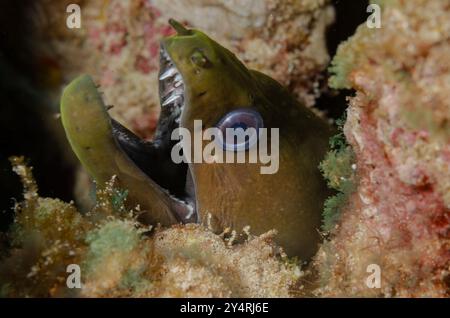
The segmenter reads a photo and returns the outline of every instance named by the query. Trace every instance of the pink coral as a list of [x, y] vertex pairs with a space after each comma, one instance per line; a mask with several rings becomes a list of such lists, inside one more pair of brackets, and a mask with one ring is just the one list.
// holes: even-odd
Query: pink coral
[[[318, 255], [317, 262], [323, 274], [330, 278], [318, 292], [325, 295], [418, 296], [448, 296], [450, 292], [448, 284], [450, 265], [450, 168], [446, 155], [450, 146], [450, 130], [448, 126], [450, 112], [448, 79], [450, 75], [450, 58], [439, 53], [450, 49], [447, 38], [450, 27], [448, 20], [450, 9], [441, 1], [394, 1], [386, 5], [383, 15], [383, 28], [371, 30], [362, 24], [353, 38], [340, 47], [333, 66], [338, 75], [331, 82], [338, 87], [351, 87], [357, 90], [356, 97], [351, 97], [344, 132], [356, 155], [358, 180], [357, 189], [351, 196], [330, 241], [325, 243]], [[381, 266], [382, 282], [380, 289], [370, 289], [365, 283], [367, 266], [372, 263]]]

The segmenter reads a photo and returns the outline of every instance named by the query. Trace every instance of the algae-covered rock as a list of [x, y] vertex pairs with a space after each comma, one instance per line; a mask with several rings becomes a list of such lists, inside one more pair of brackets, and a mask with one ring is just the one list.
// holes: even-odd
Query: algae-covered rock
[[[59, 200], [39, 197], [37, 186], [32, 178], [31, 169], [23, 164], [23, 158], [13, 158], [14, 170], [21, 176], [25, 189], [25, 200], [16, 205], [16, 218], [10, 234], [12, 245], [6, 256], [1, 259], [0, 272], [1, 296], [9, 297], [183, 297], [289, 297], [293, 295], [291, 290], [302, 274], [297, 264], [286, 258], [282, 250], [273, 243], [274, 231], [255, 237], [246, 232], [246, 242], [236, 243], [233, 234], [216, 235], [205, 225], [179, 225], [166, 229], [146, 227], [135, 220], [140, 210], [127, 211], [123, 205], [126, 195], [114, 186], [114, 178], [103, 188], [97, 191], [97, 203], [93, 209], [85, 214], [79, 213], [73, 203], [66, 203]], [[68, 268], [72, 263], [80, 267], [81, 288], [69, 288], [71, 277]]]
[[[412, 0], [408, 1], [383, 1], [383, 11], [381, 17], [381, 28], [369, 29], [366, 24], [360, 26], [354, 36], [340, 46], [331, 69], [335, 74], [329, 82], [336, 88], [354, 88], [357, 94], [350, 99], [344, 131], [347, 140], [355, 154], [357, 182], [355, 192], [340, 206], [341, 214], [330, 240], [324, 243], [316, 258], [323, 286], [316, 292], [323, 296], [448, 296], [450, 291], [448, 283], [450, 264], [449, 244], [450, 194], [450, 63], [448, 35], [450, 31], [450, 9], [445, 1]], [[371, 273], [368, 269], [371, 264], [378, 265], [381, 272], [381, 285], [377, 288], [369, 288], [365, 281]]]

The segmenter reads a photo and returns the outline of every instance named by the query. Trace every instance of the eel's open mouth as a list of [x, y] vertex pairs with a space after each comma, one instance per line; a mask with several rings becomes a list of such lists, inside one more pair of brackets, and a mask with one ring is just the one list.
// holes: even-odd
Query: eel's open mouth
[[196, 206], [195, 189], [193, 179], [188, 164], [184, 163], [175, 164], [171, 157], [171, 149], [178, 141], [171, 140], [171, 134], [174, 129], [179, 127], [180, 119], [184, 105], [184, 81], [163, 46], [160, 53], [159, 94], [160, 94], [161, 112], [160, 117], [153, 141], [144, 141], [113, 119], [111, 119], [114, 137], [122, 149], [138, 168], [148, 176], [173, 203], [173, 212], [176, 219], [181, 223], [197, 222], [198, 218]]

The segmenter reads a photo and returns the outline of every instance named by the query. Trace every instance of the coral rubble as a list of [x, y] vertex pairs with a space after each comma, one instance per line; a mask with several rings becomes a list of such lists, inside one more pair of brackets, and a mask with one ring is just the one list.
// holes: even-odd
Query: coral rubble
[[[292, 297], [291, 289], [302, 274], [297, 265], [283, 256], [282, 252], [273, 242], [274, 233], [270, 232], [254, 238], [249, 233], [246, 241], [234, 244], [233, 237], [218, 236], [202, 225], [180, 225], [165, 229], [145, 227], [135, 220], [139, 210], [127, 211], [123, 204], [127, 194], [115, 187], [113, 178], [104, 188], [97, 190], [97, 205], [85, 215], [79, 213], [73, 203], [66, 203], [59, 200], [39, 197], [30, 168], [23, 164], [23, 158], [13, 158], [14, 170], [21, 176], [25, 189], [25, 200], [16, 206], [16, 219], [10, 234], [12, 246], [8, 254], [2, 260], [0, 267], [1, 296], [14, 297], [176, 297]], [[66, 285], [68, 277], [67, 268], [70, 264], [78, 264], [81, 270], [82, 289], [71, 289]]]
[[[342, 213], [336, 226], [331, 231], [331, 238], [324, 243], [316, 258], [316, 263], [320, 273], [322, 285], [316, 292], [323, 296], [449, 296], [450, 246], [449, 242], [450, 226], [450, 64], [448, 36], [450, 32], [450, 9], [446, 1], [397, 0], [381, 2], [383, 7], [381, 29], [370, 29], [364, 24], [359, 27], [355, 35], [340, 46], [332, 67], [335, 74], [329, 82], [336, 88], [353, 88], [357, 94], [350, 99], [344, 133], [355, 154], [357, 181], [355, 190], [340, 208]], [[369, 264], [377, 264], [381, 270], [381, 288], [368, 288], [365, 282], [369, 274], [367, 270]]]

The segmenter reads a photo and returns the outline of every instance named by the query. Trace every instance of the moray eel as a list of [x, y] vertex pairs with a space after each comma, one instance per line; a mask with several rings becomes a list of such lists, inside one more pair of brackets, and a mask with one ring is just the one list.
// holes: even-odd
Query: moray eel
[[[260, 234], [272, 229], [278, 230], [277, 241], [289, 255], [308, 260], [317, 250], [320, 237], [321, 213], [324, 201], [329, 193], [318, 167], [327, 150], [329, 137], [333, 134], [332, 129], [326, 122], [304, 106], [299, 104], [279, 83], [264, 74], [248, 69], [228, 50], [197, 30], [187, 29], [172, 19], [170, 23], [178, 33], [162, 40], [160, 58], [160, 86], [161, 112], [154, 140], [144, 141], [110, 117], [91, 76], [83, 75], [77, 78], [64, 89], [61, 102], [61, 118], [67, 136], [73, 150], [89, 174], [101, 185], [115, 175], [120, 186], [128, 190], [127, 205], [140, 204], [143, 222], [168, 226], [178, 223], [207, 222], [217, 233], [229, 227], [239, 232], [248, 225], [252, 234]], [[174, 163], [170, 152], [177, 142], [170, 137], [174, 129], [181, 127], [194, 131], [194, 120], [202, 120], [202, 128], [242, 125], [279, 129], [279, 170], [272, 174], [261, 174], [261, 163]], [[245, 147], [241, 149], [225, 148], [225, 152], [250, 151]]]

